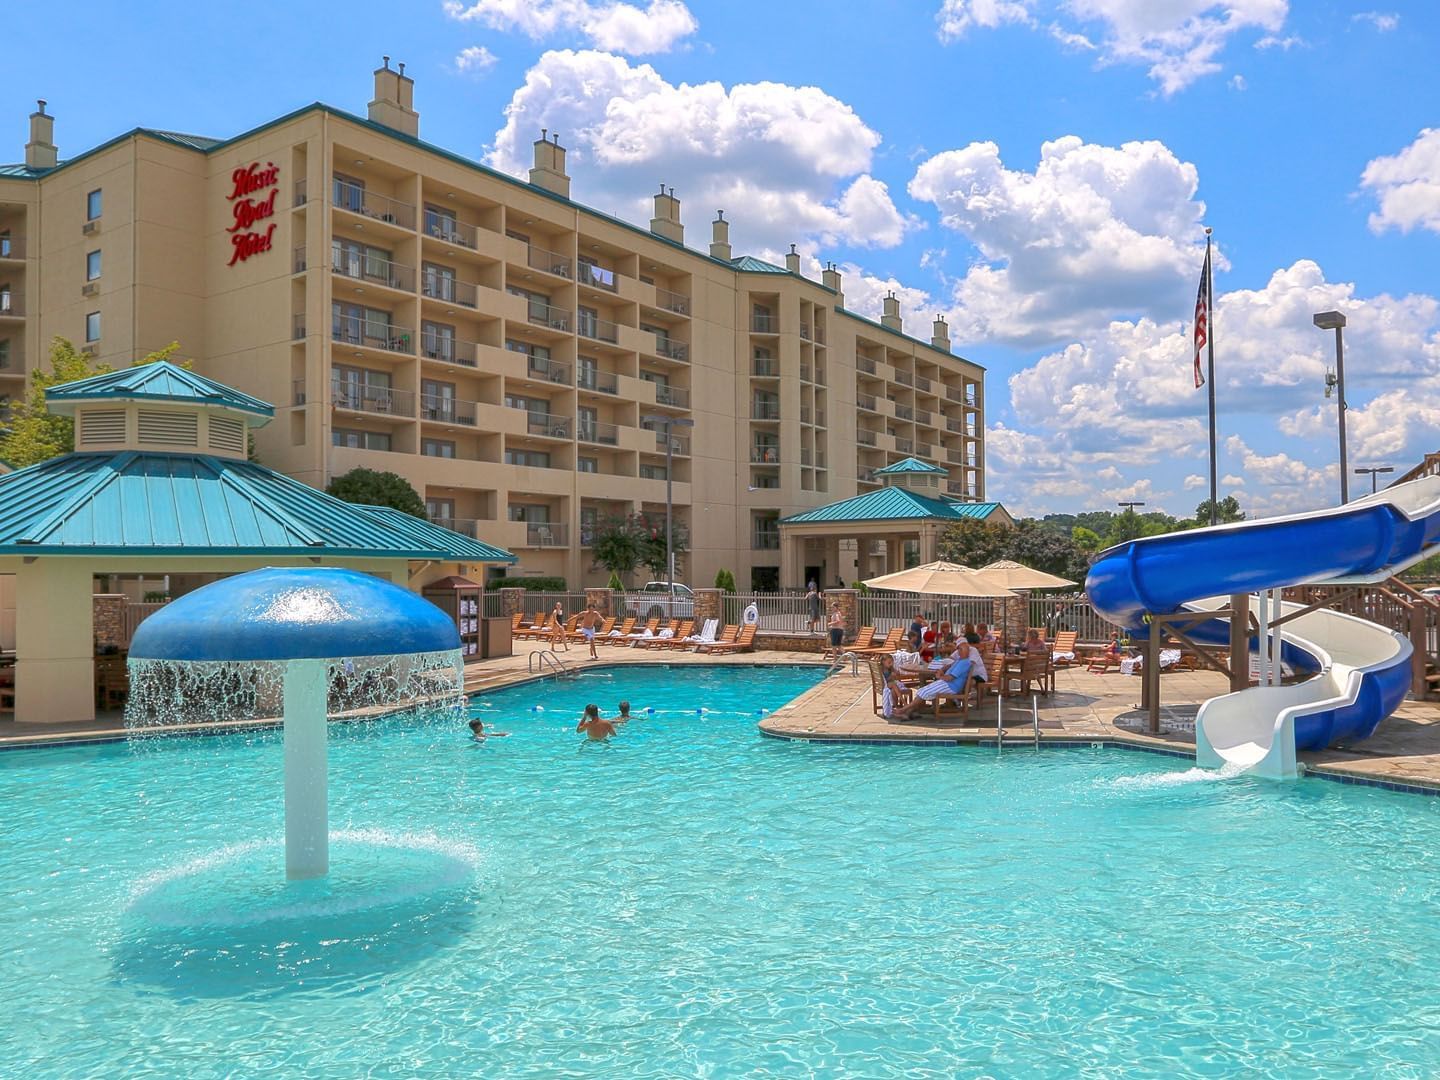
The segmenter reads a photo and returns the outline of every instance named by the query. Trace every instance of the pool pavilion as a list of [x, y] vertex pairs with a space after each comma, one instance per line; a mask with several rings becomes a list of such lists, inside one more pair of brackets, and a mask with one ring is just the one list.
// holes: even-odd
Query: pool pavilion
[[781, 588], [804, 588], [812, 579], [823, 587], [839, 579], [846, 581], [862, 580], [938, 560], [938, 539], [946, 526], [969, 519], [1014, 526], [1013, 517], [998, 502], [967, 502], [943, 496], [948, 470], [910, 456], [873, 473], [881, 488], [781, 519], [778, 524], [781, 557], [780, 580]]
[[120, 574], [170, 581], [174, 592], [187, 591], [219, 577], [267, 566], [337, 566], [371, 573], [417, 591], [436, 579], [476, 572], [486, 563], [513, 563], [512, 554], [392, 509], [348, 504], [247, 459], [250, 430], [270, 422], [275, 412], [269, 404], [164, 361], [53, 387], [46, 395], [50, 411], [75, 418], [75, 452], [0, 476], [0, 575], [11, 575], [16, 649], [0, 703], [13, 703], [15, 722], [75, 723], [94, 719], [96, 712], [96, 580]]

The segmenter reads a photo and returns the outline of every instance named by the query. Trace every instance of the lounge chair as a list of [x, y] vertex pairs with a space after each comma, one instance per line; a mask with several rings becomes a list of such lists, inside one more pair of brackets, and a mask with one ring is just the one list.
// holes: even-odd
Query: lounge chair
[[625, 636], [625, 638], [617, 643], [632, 646], [638, 641], [655, 637], [660, 621], [658, 617], [649, 620], [642, 629], [633, 632]]
[[1113, 669], [1119, 671], [1121, 667], [1121, 655], [1105, 651], [1091, 658], [1087, 666], [1088, 673], [1103, 674]]
[[695, 647], [696, 652], [708, 652], [718, 647], [736, 642], [740, 631], [740, 626], [727, 623], [723, 632], [717, 640], [700, 644]]
[[[671, 647], [681, 635], [682, 626], [677, 620], [672, 620], [657, 633], [654, 638], [637, 641], [634, 646], [641, 647], [659, 649]], [[689, 625], [693, 629], [693, 620]]]
[[858, 655], [878, 655], [886, 653], [894, 653], [904, 641], [905, 632], [903, 628], [893, 628], [886, 636], [882, 643], [864, 648], [855, 647], [850, 650]]
[[1056, 667], [1068, 666], [1076, 660], [1076, 641], [1078, 635], [1076, 631], [1059, 631], [1055, 636], [1052, 652], [1052, 661]]
[[853, 651], [870, 648], [874, 642], [875, 628], [872, 626], [862, 626], [856, 634], [853, 643], [848, 647], [848, 651]]
[[632, 633], [637, 619], [632, 616], [626, 618], [619, 627], [613, 627], [601, 637], [597, 637], [597, 644], [615, 644]]
[[[600, 641], [602, 636], [608, 634], [613, 627], [616, 621], [613, 617], [606, 617], [596, 632], [596, 642]], [[584, 641], [584, 632], [579, 626], [577, 618], [574, 629], [566, 635], [573, 641]]]
[[710, 652], [753, 651], [756, 633], [756, 624], [747, 624], [740, 630], [736, 639], [732, 642], [718, 642], [708, 647]]
[[548, 617], [547, 613], [542, 611], [535, 614], [529, 624], [520, 626], [511, 633], [513, 637], [521, 639], [533, 639], [541, 637], [547, 631]]
[[674, 637], [663, 645], [658, 645], [653, 647], [665, 649], [689, 649], [689, 641], [694, 635], [695, 624], [693, 620], [683, 620]]
[[699, 633], [693, 633], [677, 642], [675, 648], [690, 648], [702, 644], [713, 643], [716, 639], [716, 635], [720, 625], [719, 620], [712, 618], [705, 621]]

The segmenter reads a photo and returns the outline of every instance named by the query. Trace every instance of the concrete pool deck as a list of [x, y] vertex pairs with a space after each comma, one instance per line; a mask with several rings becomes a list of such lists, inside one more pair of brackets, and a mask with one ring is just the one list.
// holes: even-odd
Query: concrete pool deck
[[[1055, 694], [1039, 696], [1040, 739], [1048, 743], [1105, 742], [1188, 756], [1194, 753], [1193, 722], [1200, 701], [1227, 691], [1226, 677], [1209, 671], [1169, 673], [1162, 678], [1162, 734], [1145, 734], [1138, 677], [1111, 673], [1096, 676], [1077, 666], [1057, 671]], [[863, 665], [854, 677], [848, 665], [761, 721], [760, 730], [768, 736], [811, 741], [925, 743], [993, 743], [997, 737], [995, 698], [966, 717], [947, 711], [939, 721], [924, 719], [906, 723], [888, 721], [872, 712], [870, 677]], [[1440, 793], [1440, 703], [1405, 701], [1368, 741], [1301, 755], [1307, 772], [1367, 783], [1402, 785]], [[0, 749], [115, 740], [126, 736], [123, 715], [117, 710], [80, 724], [20, 724], [0, 719]], [[599, 664], [668, 664], [773, 665], [816, 664], [815, 653], [765, 651], [715, 656], [684, 651], [601, 647]], [[475, 693], [516, 685], [554, 672], [533, 670], [532, 654], [547, 652], [547, 647], [521, 641], [514, 656], [466, 666], [465, 691]], [[1035, 738], [1029, 697], [1005, 700], [1005, 742], [1032, 743]], [[200, 733], [273, 724], [279, 721], [249, 721], [243, 724], [188, 725], [176, 730]], [[589, 666], [582, 646], [557, 654], [571, 667]], [[363, 711], [343, 719], [362, 719], [374, 712]]]

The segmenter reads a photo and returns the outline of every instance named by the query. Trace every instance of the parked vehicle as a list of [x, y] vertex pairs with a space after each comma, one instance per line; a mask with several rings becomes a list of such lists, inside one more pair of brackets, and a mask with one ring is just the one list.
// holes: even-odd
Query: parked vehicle
[[694, 608], [694, 594], [691, 588], [681, 583], [673, 583], [673, 600], [671, 583], [663, 581], [647, 582], [639, 591], [625, 594], [626, 606], [638, 616], [645, 618], [682, 619], [693, 618]]

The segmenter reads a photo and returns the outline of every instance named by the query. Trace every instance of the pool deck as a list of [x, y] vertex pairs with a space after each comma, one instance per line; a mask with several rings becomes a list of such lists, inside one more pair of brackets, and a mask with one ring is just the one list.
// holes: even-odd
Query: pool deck
[[[1099, 742], [1190, 757], [1194, 754], [1193, 722], [1199, 703], [1226, 690], [1227, 679], [1213, 672], [1175, 672], [1162, 677], [1162, 733], [1156, 737], [1143, 732], [1144, 718], [1138, 707], [1140, 679], [1115, 673], [1095, 675], [1078, 666], [1057, 671], [1055, 693], [1038, 697], [1041, 743], [1059, 744]], [[872, 711], [869, 672], [852, 675], [848, 667], [811, 688], [759, 723], [764, 735], [800, 740], [863, 743], [996, 743], [996, 698], [965, 716], [949, 710], [937, 721], [890, 722]], [[1307, 772], [1353, 782], [1395, 785], [1440, 793], [1440, 703], [1406, 701], [1372, 738], [1354, 745], [1300, 755]], [[20, 724], [0, 719], [0, 749], [113, 740], [126, 737], [122, 713], [110, 712], [81, 724]], [[714, 656], [690, 652], [606, 647], [600, 650], [600, 664], [660, 664], [785, 665], [817, 663], [817, 654], [767, 651]], [[530, 655], [548, 651], [545, 647], [521, 642], [514, 656], [466, 666], [465, 691], [473, 694], [541, 678]], [[1010, 698], [1004, 702], [1005, 744], [1033, 744], [1035, 736], [1030, 699]], [[179, 730], [197, 733], [274, 724], [277, 720], [244, 723], [191, 725]], [[584, 650], [577, 646], [558, 654], [569, 667], [588, 667]], [[358, 720], [374, 716], [371, 710], [336, 719]]]

